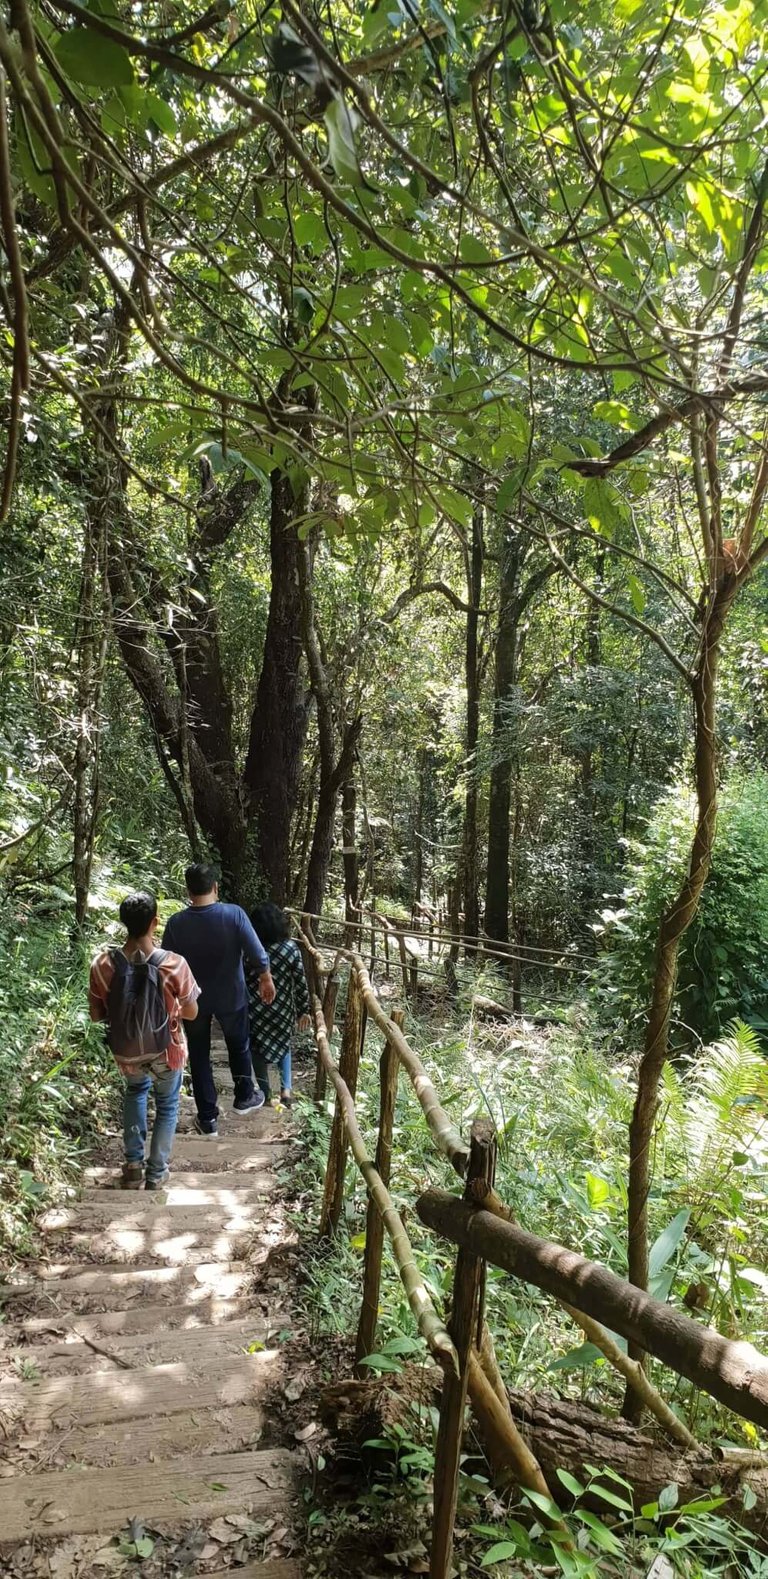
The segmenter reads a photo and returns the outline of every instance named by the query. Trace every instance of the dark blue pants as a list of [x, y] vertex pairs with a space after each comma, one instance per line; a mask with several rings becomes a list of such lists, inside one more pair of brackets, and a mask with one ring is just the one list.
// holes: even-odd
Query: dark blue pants
[[[211, 1065], [211, 1029], [214, 1016], [210, 1013], [199, 1013], [195, 1020], [186, 1022], [190, 1070], [194, 1095], [199, 1118], [205, 1122], [218, 1117], [217, 1092]], [[251, 1064], [248, 1004], [230, 1014], [218, 1013], [215, 1017], [222, 1030], [227, 1048], [229, 1063], [234, 1084], [236, 1100], [246, 1098], [254, 1091]]]

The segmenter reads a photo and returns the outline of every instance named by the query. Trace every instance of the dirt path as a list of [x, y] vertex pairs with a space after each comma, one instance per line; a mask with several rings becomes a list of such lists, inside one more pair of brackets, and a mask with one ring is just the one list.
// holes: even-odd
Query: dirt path
[[231, 1086], [223, 1046], [214, 1051], [223, 1103], [218, 1142], [192, 1134], [193, 1103], [184, 1099], [169, 1186], [159, 1193], [116, 1190], [121, 1149], [116, 1140], [104, 1167], [87, 1169], [80, 1199], [42, 1219], [49, 1257], [1, 1289], [4, 1322], [0, 1329], [0, 1575], [50, 1579], [103, 1579], [104, 1575], [183, 1576], [237, 1573], [244, 1579], [299, 1579], [295, 1514], [301, 1466], [298, 1454], [275, 1442], [270, 1398], [280, 1388], [283, 1365], [280, 1344], [292, 1331], [286, 1276], [272, 1269], [274, 1253], [293, 1238], [285, 1219], [278, 1171], [291, 1160], [291, 1117], [267, 1108], [241, 1119], [230, 1114]]

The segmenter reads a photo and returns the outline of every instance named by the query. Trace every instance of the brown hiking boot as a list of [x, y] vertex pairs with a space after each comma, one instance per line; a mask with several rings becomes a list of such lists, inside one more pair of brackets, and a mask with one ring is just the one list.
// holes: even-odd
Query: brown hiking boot
[[127, 1190], [140, 1190], [144, 1182], [144, 1164], [140, 1162], [124, 1162], [122, 1172], [121, 1188]]

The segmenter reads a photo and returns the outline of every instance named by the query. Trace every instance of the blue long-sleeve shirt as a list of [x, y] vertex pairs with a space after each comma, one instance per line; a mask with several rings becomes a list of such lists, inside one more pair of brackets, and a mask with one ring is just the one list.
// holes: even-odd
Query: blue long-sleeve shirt
[[200, 1014], [214, 1014], [231, 1012], [244, 1006], [248, 1000], [243, 964], [244, 957], [259, 975], [269, 969], [269, 957], [244, 911], [239, 906], [218, 901], [204, 906], [190, 906], [172, 916], [164, 929], [162, 947], [181, 955], [187, 962], [201, 990], [198, 1006]]

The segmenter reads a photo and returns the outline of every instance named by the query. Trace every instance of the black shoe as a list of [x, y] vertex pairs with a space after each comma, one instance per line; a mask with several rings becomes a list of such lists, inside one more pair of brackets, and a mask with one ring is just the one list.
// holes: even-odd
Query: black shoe
[[164, 1173], [157, 1178], [151, 1179], [147, 1178], [145, 1182], [145, 1191], [158, 1191], [164, 1189], [168, 1182], [170, 1177], [170, 1170], [166, 1169]]
[[203, 1138], [211, 1139], [218, 1138], [218, 1127], [216, 1119], [207, 1120], [203, 1120], [197, 1115], [194, 1122], [194, 1129], [197, 1134]]
[[265, 1097], [263, 1092], [259, 1089], [251, 1092], [248, 1096], [236, 1098], [233, 1107], [233, 1112], [241, 1116], [260, 1109], [265, 1104]]

